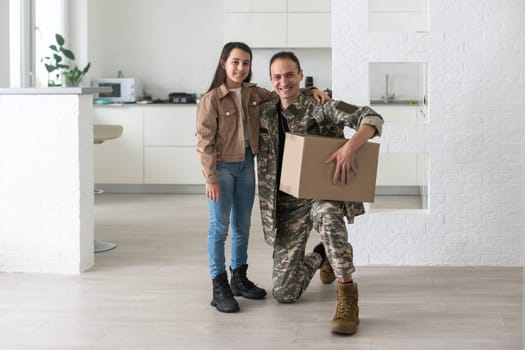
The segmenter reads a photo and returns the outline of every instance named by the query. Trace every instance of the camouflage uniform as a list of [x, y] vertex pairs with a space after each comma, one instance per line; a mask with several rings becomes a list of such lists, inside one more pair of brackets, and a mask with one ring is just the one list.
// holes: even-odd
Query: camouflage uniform
[[[354, 272], [352, 248], [348, 240], [346, 226], [342, 217], [346, 216], [349, 223], [353, 223], [353, 217], [364, 213], [363, 203], [357, 202], [350, 202], [298, 199], [279, 191], [276, 178], [279, 144], [279, 120], [276, 101], [264, 103], [260, 107], [260, 129], [259, 152], [257, 156], [259, 194], [262, 223], [266, 242], [274, 248], [273, 287], [273, 295], [280, 302], [295, 302], [306, 288], [321, 262], [320, 255], [311, 253], [305, 254], [307, 239], [312, 228], [319, 232], [330, 262], [337, 276], [344, 276]], [[331, 100], [321, 106], [313, 97], [300, 94], [298, 101], [282, 112], [287, 121], [290, 132], [296, 133], [338, 137], [344, 137], [343, 130], [345, 126], [357, 130], [361, 124], [367, 124], [376, 128], [376, 135], [381, 135], [383, 119], [369, 107], [358, 107], [339, 101]]]

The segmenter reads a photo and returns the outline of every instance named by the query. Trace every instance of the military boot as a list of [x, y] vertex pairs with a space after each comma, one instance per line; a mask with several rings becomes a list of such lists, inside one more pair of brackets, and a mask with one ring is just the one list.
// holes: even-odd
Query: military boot
[[264, 299], [267, 293], [264, 289], [258, 287], [246, 277], [248, 265], [245, 264], [232, 271], [231, 282], [231, 286], [233, 295], [238, 296], [242, 296], [249, 299]]
[[222, 312], [229, 313], [238, 312], [240, 308], [238, 303], [233, 296], [230, 286], [228, 282], [226, 271], [216, 276], [212, 281], [213, 285], [213, 297], [211, 303], [211, 305], [216, 307], [217, 310]]
[[320, 255], [321, 255], [322, 259], [320, 267], [320, 274], [319, 274], [321, 282], [325, 284], [331, 284], [336, 278], [333, 268], [332, 268], [325, 251], [324, 244], [320, 243], [312, 250]]
[[337, 303], [335, 315], [331, 323], [331, 330], [333, 333], [344, 334], [352, 334], [356, 332], [359, 321], [358, 292], [357, 283], [337, 283]]

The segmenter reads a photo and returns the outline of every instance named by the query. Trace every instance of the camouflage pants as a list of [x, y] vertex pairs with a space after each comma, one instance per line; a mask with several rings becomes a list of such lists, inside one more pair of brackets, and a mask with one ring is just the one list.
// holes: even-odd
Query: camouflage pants
[[277, 232], [274, 244], [273, 261], [273, 297], [283, 303], [291, 303], [296, 301], [306, 289], [322, 261], [319, 255], [311, 252], [306, 253], [307, 241], [312, 228], [320, 234], [320, 238], [325, 247], [330, 262], [337, 276], [346, 276], [354, 271], [352, 246], [348, 241], [346, 226], [343, 219], [345, 211], [343, 202], [331, 201], [297, 199], [279, 191], [277, 202]]

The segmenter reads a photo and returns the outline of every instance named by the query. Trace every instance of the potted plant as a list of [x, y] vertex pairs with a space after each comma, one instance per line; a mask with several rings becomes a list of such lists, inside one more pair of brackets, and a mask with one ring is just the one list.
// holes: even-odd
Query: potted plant
[[79, 85], [82, 79], [87, 73], [90, 67], [90, 61], [83, 69], [79, 69], [77, 65], [72, 68], [66, 63], [64, 57], [74, 62], [75, 56], [71, 50], [64, 47], [65, 40], [61, 34], [55, 34], [56, 43], [49, 46], [52, 52], [52, 56], [47, 56], [41, 59], [41, 62], [43, 62], [48, 73], [48, 86], [51, 87], [62, 86], [61, 74], [64, 77], [66, 86], [71, 86], [75, 87]]

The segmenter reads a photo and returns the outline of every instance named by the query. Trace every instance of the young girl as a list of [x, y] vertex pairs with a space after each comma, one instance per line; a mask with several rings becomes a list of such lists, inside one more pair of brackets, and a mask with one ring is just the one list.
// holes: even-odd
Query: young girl
[[[247, 278], [247, 253], [251, 214], [254, 200], [255, 188], [254, 155], [258, 152], [259, 132], [259, 103], [278, 98], [277, 94], [250, 83], [251, 73], [252, 50], [245, 44], [240, 42], [229, 42], [223, 47], [213, 80], [207, 93], [202, 97], [197, 109], [197, 149], [206, 183], [206, 195], [208, 199], [210, 215], [210, 223], [208, 233], [208, 256], [213, 288], [213, 294], [211, 305], [221, 312], [238, 312], [239, 306], [233, 295], [253, 299], [263, 299], [266, 295], [266, 291], [258, 287]], [[225, 265], [225, 251], [224, 247], [230, 223], [232, 232], [230, 269], [231, 273], [231, 288], [228, 280]], [[314, 94], [319, 101], [329, 99], [324, 93], [317, 90]]]

